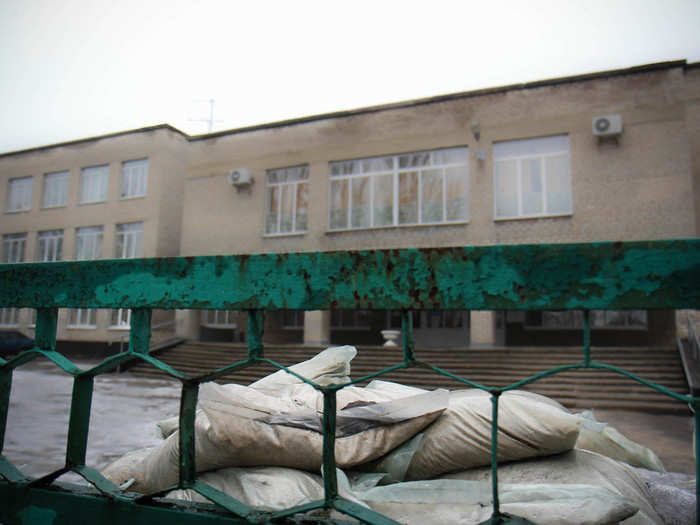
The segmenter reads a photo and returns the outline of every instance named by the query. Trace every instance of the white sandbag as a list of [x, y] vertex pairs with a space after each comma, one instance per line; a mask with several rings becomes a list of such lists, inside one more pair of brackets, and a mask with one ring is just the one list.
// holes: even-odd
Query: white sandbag
[[[492, 404], [490, 394], [477, 389], [451, 392], [448, 408], [438, 420], [425, 431], [424, 436], [409, 465], [406, 475], [407, 480], [428, 479], [444, 473], [491, 464], [491, 434]], [[549, 403], [541, 401], [534, 394], [509, 391], [500, 395], [498, 422], [498, 461], [508, 461], [560, 453], [572, 449], [578, 436], [580, 423], [579, 419]]]
[[[493, 511], [490, 484], [483, 482], [441, 479], [398, 483], [354, 492], [355, 496], [371, 506], [375, 510], [403, 524], [414, 525], [455, 523], [476, 525], [489, 519]], [[499, 498], [501, 512], [519, 516], [539, 525], [606, 525], [619, 522], [635, 514], [638, 510], [636, 505], [630, 500], [603, 488], [587, 485], [537, 484], [505, 484], [500, 486]]]
[[[102, 469], [101, 474], [107, 479], [116, 485], [121, 486], [127, 483], [131, 480], [137, 480], [142, 478], [142, 465], [143, 459], [149, 455], [154, 447], [148, 447], [128, 452]], [[143, 492], [143, 488], [137, 483], [130, 483], [128, 487], [128, 491], [139, 492]]]
[[582, 421], [581, 430], [575, 448], [596, 452], [633, 466], [664, 473], [666, 471], [660, 459], [651, 449], [629, 439], [617, 430], [606, 423], [597, 421], [591, 409], [575, 415]]
[[[358, 350], [353, 346], [346, 345], [338, 347], [331, 347], [321, 352], [309, 360], [293, 365], [289, 369], [309, 380], [323, 386], [346, 383], [350, 381], [350, 362], [356, 355]], [[259, 390], [277, 389], [286, 385], [291, 385], [303, 383], [300, 379], [284, 370], [278, 371], [248, 385]]]
[[[228, 468], [204, 473], [198, 476], [198, 480], [218, 490], [251, 507], [261, 510], [278, 511], [319, 500], [324, 498], [323, 480], [320, 475], [293, 469], [278, 467], [257, 467], [255, 468]], [[167, 494], [166, 498], [197, 502], [210, 502], [206, 498], [189, 489], [172, 491]]]
[[[548, 457], [538, 458], [499, 465], [498, 474], [499, 484], [517, 483], [537, 484], [541, 483], [562, 484], [583, 484], [597, 486], [614, 492], [634, 502], [639, 508], [638, 513], [624, 521], [623, 525], [664, 525], [663, 520], [655, 510], [646, 484], [635, 469], [623, 463], [593, 452], [575, 449], [566, 453]], [[444, 475], [440, 479], [458, 479], [475, 481], [490, 482], [491, 470], [487, 466]]]
[[[252, 388], [236, 385], [222, 386], [207, 382], [200, 389], [200, 405], [206, 415], [195, 420], [196, 467], [199, 472], [233, 466], [282, 466], [318, 472], [322, 463], [322, 417], [315, 409], [297, 405], [292, 399], [277, 395], [270, 395]], [[399, 400], [348, 407], [337, 411], [335, 454], [337, 465], [342, 468], [350, 467], [378, 458], [407, 440], [434, 421], [447, 407], [448, 391], [438, 390]], [[177, 483], [178, 470], [178, 435], [177, 431], [155, 449], [144, 461], [143, 485], [150, 491], [162, 490]]]

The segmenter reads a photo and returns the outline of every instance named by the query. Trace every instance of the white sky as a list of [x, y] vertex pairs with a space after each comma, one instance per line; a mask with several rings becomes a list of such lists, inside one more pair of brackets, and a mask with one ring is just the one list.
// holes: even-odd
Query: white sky
[[206, 132], [206, 125], [188, 120], [208, 116], [208, 99], [215, 98], [215, 131], [365, 106], [488, 87], [680, 59], [700, 62], [700, 0], [618, 0], [440, 1], [308, 1], [51, 0], [0, 0], [0, 153], [167, 122], [190, 134]]

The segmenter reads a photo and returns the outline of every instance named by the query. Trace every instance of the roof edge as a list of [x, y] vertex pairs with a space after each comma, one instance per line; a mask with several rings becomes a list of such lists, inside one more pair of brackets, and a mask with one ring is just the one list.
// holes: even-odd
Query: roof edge
[[69, 146], [105, 139], [117, 137], [125, 135], [150, 132], [162, 129], [166, 129], [181, 135], [189, 140], [190, 136], [171, 125], [166, 123], [163, 123], [155, 125], [149, 126], [88, 137], [62, 142], [2, 153], [0, 153], [0, 158], [5, 157], [35, 152], [47, 149]]

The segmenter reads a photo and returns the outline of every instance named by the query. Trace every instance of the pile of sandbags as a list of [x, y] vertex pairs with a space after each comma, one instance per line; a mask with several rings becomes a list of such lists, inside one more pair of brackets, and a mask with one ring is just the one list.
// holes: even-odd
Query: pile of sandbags
[[[448, 392], [444, 390], [432, 391], [376, 380], [365, 387], [350, 386], [337, 391], [336, 436], [335, 450], [337, 466], [351, 473], [352, 482], [341, 483], [341, 495], [405, 523], [480, 523], [490, 517], [492, 492], [486, 478], [491, 460], [492, 395], [477, 389]], [[501, 510], [519, 515], [539, 524], [572, 524], [645, 523], [664, 524], [649, 505], [649, 494], [643, 490], [620, 490], [619, 484], [590, 475], [592, 462], [605, 460], [607, 480], [629, 480], [633, 469], [616, 471], [614, 467], [623, 463], [589, 452], [570, 452], [575, 448], [585, 448], [661, 471], [663, 467], [652, 452], [630, 441], [610, 427], [595, 421], [591, 414], [575, 415], [549, 398], [524, 391], [508, 391], [499, 396], [498, 453], [499, 467]], [[201, 384], [195, 424], [195, 450], [198, 479], [256, 509], [275, 511], [323, 498], [321, 473], [323, 393], [282, 370], [248, 386]], [[102, 471], [106, 478], [133, 491], [148, 493], [161, 491], [178, 484], [179, 433], [176, 418], [158, 424], [164, 441], [154, 448], [128, 454]], [[321, 385], [348, 383], [351, 363], [356, 351], [352, 346], [328, 349], [307, 362], [297, 364], [291, 369]], [[176, 490], [169, 497], [203, 502], [202, 497], [189, 490]], [[532, 464], [554, 471], [552, 475], [529, 476]], [[434, 479], [446, 474], [452, 479]], [[629, 482], [624, 487], [641, 484]]]

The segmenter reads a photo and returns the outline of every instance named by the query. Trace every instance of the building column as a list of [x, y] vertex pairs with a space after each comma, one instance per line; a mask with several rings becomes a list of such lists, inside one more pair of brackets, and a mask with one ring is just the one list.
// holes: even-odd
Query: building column
[[306, 311], [304, 315], [304, 334], [303, 341], [305, 345], [328, 345], [330, 342], [330, 324], [331, 316], [330, 311]]
[[495, 345], [497, 340], [496, 333], [496, 311], [482, 311], [470, 310], [470, 345], [475, 346], [484, 345], [491, 346]]
[[176, 310], [175, 316], [176, 328], [175, 330], [176, 336], [191, 340], [198, 340], [200, 327], [201, 313], [199, 310]]

